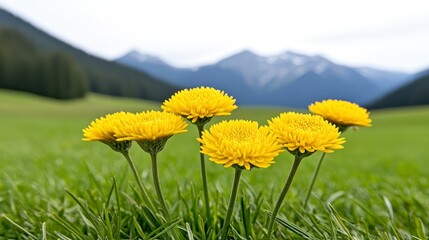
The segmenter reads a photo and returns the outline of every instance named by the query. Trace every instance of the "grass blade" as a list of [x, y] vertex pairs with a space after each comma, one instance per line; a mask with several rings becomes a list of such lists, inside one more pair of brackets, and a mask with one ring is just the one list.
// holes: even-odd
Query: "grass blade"
[[5, 215], [2, 215], [3, 219], [4, 218], [13, 225], [29, 236], [31, 238], [37, 240], [38, 238], [29, 232], [24, 228], [23, 227], [16, 223]]
[[72, 239], [66, 236], [59, 232], [55, 232], [55, 234], [58, 238], [59, 237], [60, 240], [72, 240]]
[[340, 228], [337, 229], [341, 230], [340, 233], [351, 238], [353, 238], [353, 237], [350, 233], [344, 222], [342, 218], [334, 208], [331, 204], [328, 203], [328, 208], [329, 210], [334, 223]]
[[[155, 239], [167, 233], [173, 228], [177, 225], [183, 220], [179, 218], [172, 221], [166, 223], [162, 225], [150, 234], [147, 236], [149, 236], [151, 240], [154, 239]], [[157, 234], [151, 237], [150, 236], [154, 234]]]
[[186, 222], [186, 228], [188, 236], [188, 240], [194, 240], [193, 234], [189, 224], [190, 223]]
[[115, 194], [117, 205], [117, 215], [116, 228], [116, 232], [117, 234], [116, 239], [119, 240], [120, 238], [121, 220], [121, 206], [119, 194], [117, 185], [116, 180], [117, 179], [113, 178], [113, 182], [114, 186]]
[[417, 236], [418, 237], [423, 240], [427, 240], [426, 233], [425, 227], [423, 221], [419, 218], [418, 217], [415, 221], [416, 228], [416, 232]]
[[46, 236], [46, 222], [43, 222], [42, 225], [42, 240], [46, 240], [47, 239]]
[[389, 199], [385, 196], [383, 196], [383, 200], [387, 208], [389, 215], [390, 220], [393, 221], [394, 219], [394, 213], [392, 205]]
[[[305, 239], [310, 240], [314, 240], [317, 239], [313, 236], [307, 233], [307, 232], [296, 225], [286, 220], [276, 217], [276, 221], [281, 225], [297, 235]], [[271, 212], [267, 213], [271, 216]]]
[[142, 229], [136, 218], [133, 215], [133, 225], [137, 232], [140, 236], [141, 237], [144, 239], [147, 239], [147, 236], [146, 235]]
[[[200, 216], [202, 215], [199, 215], [198, 220], [198, 225], [201, 235], [201, 240], [206, 240], [207, 236], [206, 238], [206, 231], [204, 227], [205, 226], [204, 221], [204, 219]], [[210, 229], [210, 226], [209, 227]]]
[[52, 220], [64, 229], [69, 233], [70, 233], [76, 237], [78, 239], [86, 239], [86, 237], [77, 229], [71, 224], [65, 220], [55, 215], [51, 217]]

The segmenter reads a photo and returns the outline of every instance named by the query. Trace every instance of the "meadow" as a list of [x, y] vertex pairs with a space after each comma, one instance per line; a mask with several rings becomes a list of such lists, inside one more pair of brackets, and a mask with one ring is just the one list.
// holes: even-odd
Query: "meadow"
[[[109, 97], [91, 94], [82, 100], [58, 101], [23, 93], [0, 90], [0, 239], [142, 239], [163, 238], [167, 236], [161, 227], [155, 234], [142, 233], [138, 225], [141, 220], [134, 180], [123, 157], [101, 143], [81, 141], [83, 128], [96, 118], [117, 111], [137, 112], [152, 109], [160, 109], [160, 103], [131, 99]], [[429, 170], [428, 166], [429, 106], [372, 111], [373, 127], [345, 131], [346, 142], [343, 149], [327, 155], [318, 178], [308, 208], [303, 208], [303, 201], [320, 153], [315, 154], [303, 160], [280, 213], [276, 231], [276, 239], [428, 239], [429, 224]], [[190, 239], [213, 239], [216, 235], [207, 231], [203, 217], [198, 216], [202, 204], [198, 149], [196, 128], [190, 124], [188, 132], [172, 137], [159, 156], [159, 167], [162, 187], [172, 213], [184, 219], [173, 223]], [[232, 228], [234, 239], [260, 239], [270, 211], [285, 181], [293, 160], [293, 156], [285, 152], [276, 158], [276, 163], [267, 169], [255, 169], [243, 172], [241, 189], [237, 201]], [[233, 176], [233, 170], [207, 161], [210, 196], [215, 202], [213, 206], [213, 218], [221, 222], [226, 209]], [[250, 119], [266, 125], [267, 120], [291, 109], [259, 107], [239, 107], [230, 117], [220, 117], [209, 124], [225, 119]], [[131, 154], [149, 191], [153, 193], [149, 156], [136, 145], [132, 147]]]

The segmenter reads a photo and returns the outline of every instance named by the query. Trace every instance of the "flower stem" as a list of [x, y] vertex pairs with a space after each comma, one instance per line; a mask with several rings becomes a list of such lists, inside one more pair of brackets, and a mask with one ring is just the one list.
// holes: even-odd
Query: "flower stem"
[[319, 159], [318, 164], [312, 178], [312, 180], [309, 188], [305, 199], [304, 208], [305, 209], [308, 203], [315, 181], [317, 177], [323, 161], [326, 154], [324, 151]]
[[128, 151], [127, 151], [122, 152], [122, 153], [126, 159], [133, 173], [134, 177], [141, 192], [143, 199], [149, 207], [149, 208], [154, 209], [155, 209], [153, 204], [147, 193], [137, 172], [137, 170], [130, 156]]
[[233, 186], [231, 192], [231, 194], [228, 206], [227, 214], [225, 220], [224, 225], [221, 231], [222, 234], [221, 239], [223, 240], [227, 238], [229, 228], [232, 216], [232, 214], [234, 207], [239, 185], [241, 173], [242, 173], [242, 169], [240, 169], [236, 168], [234, 177]]
[[[210, 222], [211, 217], [210, 210], [209, 199], [208, 190], [207, 177], [205, 163], [205, 156], [204, 154], [200, 152], [200, 156], [201, 170], [203, 187], [204, 197], [206, 214], [208, 222], [209, 224]], [[204, 129], [204, 125], [206, 124], [197, 124], [200, 139], [202, 137], [202, 133]], [[201, 150], [202, 143], [200, 143], [200, 148]]]
[[155, 189], [162, 209], [164, 213], [167, 220], [171, 220], [169, 213], [167, 209], [163, 195], [161, 189], [159, 181], [158, 171], [157, 162], [157, 153], [153, 152], [151, 152], [150, 155], [151, 155], [152, 163], [152, 172]]
[[[163, 213], [164, 211], [164, 216], [167, 221], [171, 221], [171, 217], [167, 209], [163, 195], [161, 189], [159, 179], [157, 161], [157, 152], [155, 151], [151, 151], [153, 152], [150, 152], [152, 163], [152, 172], [155, 189], [161, 206]], [[183, 238], [180, 234], [176, 228], [172, 229], [173, 238], [171, 239], [181, 239]]]
[[269, 222], [267, 235], [265, 239], [270, 239], [274, 225], [275, 220], [279, 210], [288, 191], [291, 185], [296, 172], [300, 163], [303, 158], [303, 156], [295, 155], [295, 159], [286, 182], [281, 193], [280, 194], [277, 200], [275, 207], [273, 211]]

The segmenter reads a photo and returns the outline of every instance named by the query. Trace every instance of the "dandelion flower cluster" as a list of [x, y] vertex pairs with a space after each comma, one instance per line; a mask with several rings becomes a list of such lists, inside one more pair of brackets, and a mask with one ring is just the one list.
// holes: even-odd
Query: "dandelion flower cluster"
[[320, 151], [329, 153], [336, 149], [340, 149], [344, 147], [341, 145], [345, 142], [345, 138], [340, 138], [340, 133], [336, 127], [321, 117], [316, 115], [289, 112], [280, 114], [280, 116], [273, 118], [269, 121], [269, 129], [276, 135], [279, 142], [292, 153], [298, 153], [305, 154], [312, 153], [316, 151]]
[[232, 111], [236, 109], [235, 100], [222, 91], [208, 87], [197, 87], [199, 88], [185, 89], [176, 93], [170, 98], [163, 103], [162, 108], [163, 110], [177, 114], [186, 117], [194, 123], [201, 119], [210, 118], [214, 116], [221, 116], [230, 115]]
[[[226, 168], [231, 167], [235, 169], [233, 185], [229, 202], [220, 235], [222, 239], [227, 240], [242, 171], [254, 168], [266, 168], [271, 166], [278, 155], [286, 150], [293, 154], [295, 158], [287, 179], [273, 209], [264, 239], [269, 239], [272, 235], [277, 215], [289, 189], [300, 164], [303, 159], [317, 151], [323, 152], [320, 159], [305, 201], [306, 206], [325, 153], [330, 153], [338, 149], [342, 149], [346, 139], [340, 136], [341, 132], [351, 126], [372, 126], [368, 111], [356, 104], [340, 100], [326, 100], [311, 104], [308, 109], [314, 114], [307, 114], [291, 112], [282, 113], [268, 121], [268, 126], [259, 126], [257, 121], [241, 120], [229, 120], [214, 124], [209, 129], [204, 130], [205, 124], [209, 122], [213, 117], [229, 115], [236, 109], [235, 99], [224, 92], [210, 87], [200, 87], [178, 91], [161, 105], [162, 111], [147, 111], [138, 113], [120, 112], [109, 114], [91, 122], [89, 126], [83, 129], [83, 141], [99, 141], [106, 144], [126, 158], [140, 189], [142, 198], [149, 208], [158, 216], [157, 210], [162, 210], [162, 218], [168, 223], [172, 220], [162, 193], [159, 178], [157, 159], [157, 155], [164, 147], [169, 138], [176, 134], [186, 132], [187, 124], [184, 117], [197, 126], [199, 133], [201, 171], [205, 205], [205, 216], [210, 226], [212, 212], [210, 208], [205, 162], [205, 154], [214, 163], [222, 165]], [[158, 199], [159, 206], [155, 206], [151, 198], [147, 193], [129, 153], [129, 149], [133, 141], [151, 156], [154, 186]], [[173, 230], [171, 234], [174, 239], [179, 238], [180, 231]]]
[[214, 124], [209, 130], [205, 130], [202, 134], [202, 137], [197, 140], [202, 143], [201, 152], [208, 155], [210, 160], [225, 167], [236, 166], [242, 167], [248, 170], [252, 167], [267, 168], [274, 162], [273, 160], [279, 153], [283, 151], [283, 146], [277, 142], [275, 135], [271, 133], [266, 126], [258, 127], [258, 123], [254, 121], [238, 120], [232, 120], [228, 121], [223, 121], [217, 124]]
[[369, 113], [366, 109], [361, 107], [357, 104], [346, 101], [329, 99], [330, 100], [324, 100], [320, 102], [315, 102], [309, 106], [309, 111], [313, 113], [321, 116], [325, 119], [343, 129], [344, 129], [350, 126], [362, 126], [366, 127], [371, 126], [371, 120], [369, 117]]

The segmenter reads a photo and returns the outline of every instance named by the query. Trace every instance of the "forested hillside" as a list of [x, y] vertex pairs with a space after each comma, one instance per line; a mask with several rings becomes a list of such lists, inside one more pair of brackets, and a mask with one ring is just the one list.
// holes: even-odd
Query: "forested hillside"
[[[144, 73], [110, 61], [93, 56], [70, 45], [46, 33], [27, 22], [0, 8], [0, 35], [4, 42], [9, 41], [8, 46], [0, 44], [1, 57], [0, 58], [0, 74], [2, 78], [0, 87], [27, 91], [58, 98], [70, 98], [82, 96], [86, 90], [111, 95], [133, 97], [161, 101], [167, 98], [178, 89], [170, 84], [161, 82], [157, 79]], [[73, 85], [71, 90], [65, 94], [58, 92], [58, 86], [67, 82]], [[66, 84], [60, 89], [66, 89], [71, 86]], [[60, 76], [64, 79], [59, 81]], [[58, 80], [55, 84], [53, 79]], [[49, 83], [49, 87], [44, 85]]]
[[425, 72], [421, 74], [412, 82], [394, 91], [372, 104], [369, 108], [387, 108], [408, 106], [419, 105], [429, 105], [429, 71], [425, 71]]
[[60, 51], [55, 51], [48, 53], [42, 53], [37, 51], [33, 43], [21, 33], [12, 29], [0, 29], [0, 87], [10, 89], [25, 91], [60, 99], [65, 99], [78, 98], [84, 96], [88, 89], [87, 79], [83, 70], [70, 55]]

